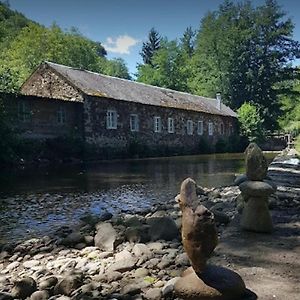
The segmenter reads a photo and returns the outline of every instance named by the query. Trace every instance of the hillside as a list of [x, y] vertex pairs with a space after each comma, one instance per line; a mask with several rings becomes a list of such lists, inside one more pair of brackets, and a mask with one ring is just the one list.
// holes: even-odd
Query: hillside
[[7, 91], [18, 89], [23, 82], [42, 61], [46, 60], [78, 68], [86, 69], [92, 71], [122, 78], [131, 79], [124, 61], [120, 59], [107, 60], [106, 56], [106, 51], [100, 42], [90, 40], [84, 36], [74, 27], [67, 31], [62, 30], [59, 26], [54, 23], [49, 29], [27, 18], [22, 14], [16, 11], [11, 10], [7, 3], [0, 2], [0, 90]]

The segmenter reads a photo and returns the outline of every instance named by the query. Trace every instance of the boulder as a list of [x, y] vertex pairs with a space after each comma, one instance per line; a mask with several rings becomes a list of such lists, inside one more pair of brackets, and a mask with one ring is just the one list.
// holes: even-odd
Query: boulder
[[151, 240], [154, 241], [159, 240], [163, 240], [170, 241], [179, 237], [179, 231], [176, 224], [172, 218], [165, 216], [167, 217], [161, 217], [149, 218], [147, 221], [150, 227], [149, 228], [149, 235]]
[[117, 239], [117, 233], [116, 231], [110, 223], [98, 223], [96, 227], [97, 231], [97, 232], [94, 238], [94, 242], [95, 246], [105, 251], [113, 251], [115, 247], [115, 243]]
[[261, 149], [254, 143], [250, 143], [246, 149], [245, 152], [246, 156], [245, 160], [246, 166], [246, 175], [249, 180], [257, 181], [261, 181], [265, 179], [267, 174], [268, 164], [266, 159]]
[[221, 267], [213, 266], [208, 266], [201, 274], [201, 280], [195, 273], [192, 268], [187, 269], [184, 273], [182, 277], [176, 281], [174, 288], [176, 296], [184, 299], [191, 300], [201, 299], [210, 300], [228, 300], [241, 299], [246, 293], [246, 288], [244, 283], [240, 276], [236, 273], [230, 270]]
[[125, 239], [131, 243], [140, 243], [138, 242], [144, 243], [149, 241], [150, 240], [149, 233], [149, 226], [147, 225], [143, 225], [140, 227], [128, 227], [125, 231]]
[[61, 244], [68, 247], [73, 247], [77, 244], [84, 242], [84, 236], [79, 232], [73, 232], [71, 233], [61, 240]]
[[26, 277], [16, 282], [15, 282], [11, 292], [11, 293], [15, 299], [16, 298], [24, 299], [28, 297], [37, 290], [37, 285], [34, 279], [30, 277]]

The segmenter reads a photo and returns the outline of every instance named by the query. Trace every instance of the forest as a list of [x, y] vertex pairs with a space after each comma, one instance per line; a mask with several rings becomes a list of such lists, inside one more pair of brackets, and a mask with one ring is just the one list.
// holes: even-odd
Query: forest
[[[300, 55], [300, 42], [293, 39], [294, 23], [275, 0], [266, 0], [262, 6], [253, 6], [250, 1], [234, 2], [225, 0], [217, 10], [208, 12], [200, 21], [199, 28], [183, 28], [182, 36], [177, 40], [170, 40], [153, 27], [148, 34], [148, 38], [143, 44], [140, 52], [143, 62], [137, 66], [137, 74], [132, 79], [124, 61], [119, 58], [109, 60], [105, 49], [100, 42], [91, 40], [82, 35], [75, 27], [63, 31], [55, 22], [48, 28], [30, 20], [18, 12], [11, 10], [8, 3], [0, 2], [0, 92], [16, 92], [23, 82], [40, 63], [45, 60], [83, 69], [158, 86], [209, 97], [214, 97], [217, 92], [221, 93], [224, 102], [238, 113], [241, 135], [245, 136], [251, 141], [260, 140], [269, 133], [279, 131], [292, 132], [295, 137], [300, 133], [300, 70], [295, 61]], [[8, 124], [5, 120], [5, 110], [1, 107], [0, 130], [1, 136], [9, 136]], [[300, 146], [300, 137], [295, 141]]]

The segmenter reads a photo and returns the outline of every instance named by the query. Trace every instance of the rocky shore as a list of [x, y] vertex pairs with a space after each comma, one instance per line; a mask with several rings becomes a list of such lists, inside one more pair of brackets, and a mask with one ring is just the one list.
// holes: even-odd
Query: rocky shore
[[[107, 212], [99, 216], [90, 215], [81, 219], [81, 224], [73, 228], [65, 226], [56, 231], [54, 235], [24, 241], [16, 244], [10, 243], [2, 246], [0, 257], [0, 299], [31, 299], [35, 300], [52, 299], [174, 299], [173, 290], [174, 284], [181, 274], [190, 264], [187, 256], [184, 252], [180, 237], [181, 219], [181, 214], [178, 203], [173, 199], [167, 203], [141, 213], [135, 214], [122, 213], [114, 216]], [[214, 213], [221, 242], [212, 260], [221, 265], [230, 265], [234, 270], [243, 267], [236, 259], [228, 254], [239, 247], [240, 234], [233, 241], [233, 246], [223, 247], [222, 236], [230, 236], [230, 232], [237, 229], [239, 188], [234, 186], [210, 189], [199, 187], [197, 191], [199, 201]], [[300, 187], [280, 185], [270, 201], [270, 208], [275, 219], [275, 227], [283, 222], [295, 224], [293, 234], [299, 235], [300, 227], [297, 221], [300, 211]], [[244, 272], [248, 284], [253, 278], [249, 274]], [[272, 179], [276, 177], [273, 169]], [[270, 236], [271, 242], [277, 243]], [[287, 231], [288, 236], [292, 233]], [[285, 298], [290, 300], [295, 298]]]

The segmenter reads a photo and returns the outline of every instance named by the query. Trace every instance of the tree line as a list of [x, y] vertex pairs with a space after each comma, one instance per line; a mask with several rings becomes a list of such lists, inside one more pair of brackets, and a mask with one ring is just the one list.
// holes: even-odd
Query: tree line
[[241, 130], [248, 135], [257, 136], [268, 130], [273, 131], [280, 128], [290, 126], [300, 120], [299, 101], [299, 82], [300, 74], [299, 69], [292, 64], [295, 59], [300, 57], [300, 43], [293, 39], [293, 22], [284, 12], [275, 0], [266, 0], [263, 5], [255, 7], [248, 1], [238, 3], [230, 1], [224, 1], [216, 11], [208, 12], [202, 20], [199, 28], [194, 30], [189, 26], [179, 40], [170, 40], [163, 38], [153, 27], [149, 33], [149, 38], [143, 45], [141, 53], [144, 62], [138, 66], [137, 81], [209, 97], [215, 97], [216, 92], [221, 92], [223, 101], [233, 109], [239, 112], [241, 124]]

